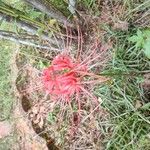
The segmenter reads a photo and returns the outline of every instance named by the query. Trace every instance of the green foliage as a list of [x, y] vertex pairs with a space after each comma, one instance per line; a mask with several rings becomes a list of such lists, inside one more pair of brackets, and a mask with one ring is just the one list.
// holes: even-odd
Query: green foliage
[[129, 41], [132, 41], [130, 42], [135, 43], [136, 48], [140, 48], [144, 50], [145, 56], [150, 59], [150, 30], [144, 30], [142, 31], [138, 29], [136, 35], [131, 36], [129, 39]]
[[32, 19], [36, 19], [41, 17], [42, 15], [42, 13], [40, 12], [38, 12], [32, 9], [32, 10], [29, 11], [28, 14]]
[[150, 60], [150, 38], [146, 40], [144, 46], [143, 45], [144, 52], [148, 59], [149, 58]]
[[39, 69], [43, 69], [49, 67], [50, 65], [51, 64], [47, 61], [38, 60], [40, 61], [38, 62], [37, 66]]
[[65, 16], [69, 17], [71, 15], [69, 10], [68, 9], [68, 4], [63, 0], [48, 0], [52, 6], [56, 8], [62, 12]]
[[139, 142], [138, 140], [147, 135], [147, 134], [150, 130], [149, 128], [149, 124], [144, 121], [139, 115], [138, 113], [127, 113], [120, 116], [117, 116], [114, 123], [115, 125], [115, 126], [112, 138], [107, 145], [107, 149], [110, 150], [117, 150], [121, 149], [126, 150], [135, 150], [137, 149], [137, 145], [142, 146], [139, 144], [144, 144], [142, 143], [137, 143]]
[[96, 0], [79, 0], [79, 2], [84, 4], [85, 6], [85, 7], [89, 8], [94, 7], [92, 6], [96, 4]]
[[137, 143], [137, 147], [134, 149], [139, 150], [149, 150], [150, 146], [149, 138], [148, 135], [149, 137], [148, 133], [146, 136], [143, 136], [139, 139]]
[[[24, 3], [20, 6], [21, 8], [24, 7], [24, 5], [25, 5], [25, 7], [23, 10], [17, 9], [17, 7], [15, 8], [12, 4], [12, 6], [8, 3], [3, 3], [1, 0], [0, 2], [0, 11], [1, 13], [9, 16], [12, 17], [17, 20], [21, 20], [26, 22], [30, 24], [32, 24], [38, 27], [44, 29], [42, 28], [46, 29], [47, 28], [45, 24], [45, 23], [42, 22], [44, 18], [44, 14], [40, 12], [34, 10], [34, 8], [30, 7], [27, 5], [26, 5]], [[14, 23], [13, 21], [12, 23]]]
[[4, 3], [12, 7], [12, 8], [16, 8], [14, 9], [21, 11], [19, 12], [24, 12], [24, 14], [25, 14], [32, 19], [39, 19], [44, 17], [44, 14], [41, 12], [37, 10], [36, 10], [30, 6], [25, 3], [24, 1], [20, 0], [10, 0], [12, 1], [7, 0], [3, 0]]
[[54, 123], [56, 119], [56, 118], [55, 114], [51, 113], [49, 113], [47, 119], [48, 122], [50, 123]]
[[143, 110], [149, 110], [150, 112], [150, 102], [148, 103], [147, 103], [140, 108]]
[[[141, 82], [143, 81], [143, 77], [140, 72], [145, 70], [149, 70], [150, 66], [149, 60], [146, 58], [141, 49], [143, 48], [147, 39], [149, 39], [149, 31], [145, 29], [145, 32], [138, 30], [136, 35], [129, 38], [129, 35], [132, 34], [133, 30], [129, 32], [109, 32], [107, 35], [116, 40], [112, 54], [112, 60], [108, 64], [102, 74], [107, 75], [111, 78], [111, 82], [96, 88], [94, 93], [99, 97], [103, 99], [102, 106], [108, 110], [111, 115], [112, 130], [111, 137], [107, 136], [110, 132], [106, 132], [106, 149], [111, 150], [121, 150], [119, 149], [128, 150], [136, 150], [136, 149], [140, 150], [141, 147], [148, 147], [148, 144], [146, 138], [148, 134], [149, 130], [150, 118], [145, 114], [149, 114], [150, 110], [149, 103], [145, 103], [140, 95], [144, 95], [141, 86]], [[144, 104], [138, 108], [136, 104], [137, 100]], [[136, 44], [133, 46], [131, 43], [131, 41]]]
[[134, 43], [135, 43], [136, 48], [140, 48], [143, 47], [144, 43], [144, 37], [142, 31], [138, 30], [137, 31], [137, 35], [134, 35], [129, 38], [129, 42], [130, 41]]
[[17, 27], [15, 23], [14, 24], [3, 21], [2, 22], [0, 25], [0, 30], [4, 30], [9, 31], [16, 32], [16, 29]]
[[81, 4], [83, 8], [85, 8], [88, 12], [89, 13], [96, 16], [99, 16], [100, 12], [98, 7], [100, 6], [97, 4], [97, 0], [77, 0], [78, 4], [80, 5]]
[[111, 119], [109, 121], [111, 122], [112, 126], [112, 132], [110, 137], [108, 136], [109, 132], [109, 131], [105, 133], [107, 138], [105, 139], [106, 143], [106, 149], [109, 150], [121, 150], [119, 149], [128, 150], [135, 150], [140, 147], [147, 147], [148, 143], [145, 144], [145, 137], [139, 144], [139, 139], [143, 139], [142, 138], [147, 136], [150, 131], [149, 127], [150, 119], [146, 114], [150, 113], [150, 106], [148, 102], [144, 104], [138, 108], [137, 108], [136, 104], [138, 99], [141, 103], [142, 100], [140, 95], [143, 95], [139, 85], [136, 80], [137, 80], [137, 76], [136, 78], [129, 76], [118, 75], [114, 77], [112, 77], [113, 81], [110, 83], [106, 85], [102, 85], [101, 87], [97, 87], [97, 89], [95, 89], [95, 94], [100, 97], [101, 97], [103, 101], [102, 106], [108, 110], [111, 115]]
[[11, 88], [11, 83], [10, 85], [11, 80], [10, 67], [10, 62], [12, 53], [12, 49], [15, 48], [15, 45], [9, 42], [6, 42], [2, 40], [3, 41], [0, 41], [1, 46], [0, 49], [0, 64], [1, 62], [0, 69], [0, 112], [1, 110], [0, 116], [0, 120], [8, 118], [10, 116], [12, 104], [13, 100]]
[[15, 138], [17, 137], [15, 137], [11, 135], [11, 136], [1, 139], [0, 140], [0, 150], [10, 150], [10, 148], [12, 148], [14, 144], [14, 142], [15, 144], [17, 140]]

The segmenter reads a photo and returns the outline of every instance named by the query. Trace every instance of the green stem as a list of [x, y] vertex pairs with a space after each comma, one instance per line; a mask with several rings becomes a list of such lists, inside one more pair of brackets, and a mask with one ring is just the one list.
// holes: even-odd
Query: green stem
[[142, 75], [150, 73], [150, 70], [145, 70], [147, 71], [141, 71], [135, 72], [137, 71], [132, 71], [129, 73], [102, 73], [98, 75], [105, 76], [110, 76], [108, 77], [115, 76], [133, 76], [131, 77], [135, 76]]

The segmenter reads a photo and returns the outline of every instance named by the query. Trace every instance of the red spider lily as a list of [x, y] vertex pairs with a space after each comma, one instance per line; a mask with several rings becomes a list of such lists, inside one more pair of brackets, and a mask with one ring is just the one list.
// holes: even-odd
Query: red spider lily
[[[51, 95], [51, 99], [53, 99], [56, 107], [57, 103], [60, 107], [60, 112], [58, 115], [59, 121], [64, 118], [63, 117], [64, 114], [66, 103], [71, 109], [73, 113], [72, 101], [70, 101], [75, 99], [75, 102], [78, 106], [78, 111], [79, 117], [75, 118], [77, 119], [71, 124], [74, 124], [74, 122], [78, 122], [77, 125], [80, 121], [80, 119], [82, 111], [81, 111], [86, 103], [87, 102], [89, 102], [89, 98], [92, 99], [90, 107], [90, 111], [93, 110], [92, 113], [96, 110], [98, 109], [99, 104], [97, 98], [91, 93], [90, 89], [91, 88], [86, 85], [90, 85], [104, 82], [108, 80], [108, 78], [92, 73], [91, 70], [92, 68], [102, 62], [100, 58], [105, 56], [103, 56], [103, 55], [107, 49], [101, 48], [101, 46], [97, 39], [87, 51], [83, 51], [82, 46], [83, 41], [82, 38], [82, 33], [78, 32], [81, 37], [78, 37], [78, 46], [77, 53], [73, 54], [76, 56], [73, 59], [70, 55], [72, 52], [70, 48], [71, 43], [72, 39], [71, 38], [70, 43], [67, 37], [67, 46], [65, 46], [65, 49], [63, 53], [56, 56], [53, 60], [50, 67], [47, 68], [43, 70], [43, 77], [42, 75], [43, 81], [42, 79], [43, 83], [45, 89], [47, 93]], [[95, 63], [96, 60], [98, 60], [96, 64]], [[93, 108], [95, 107], [96, 109]]]
[[[44, 86], [47, 92], [52, 95], [57, 97], [58, 98], [62, 98], [68, 101], [70, 97], [74, 95], [75, 93], [79, 94], [80, 91], [82, 91], [92, 97], [92, 96], [89, 92], [85, 90], [84, 85], [85, 84], [89, 84], [93, 83], [94, 84], [98, 82], [103, 82], [109, 79], [100, 76], [89, 72], [87, 66], [83, 62], [81, 63], [74, 62], [70, 56], [65, 54], [59, 54], [59, 55], [55, 57], [53, 61], [51, 66], [43, 70], [43, 80]], [[97, 79], [95, 80], [87, 81], [83, 81], [83, 77], [85, 76], [89, 76], [95, 78]]]
[[[65, 98], [67, 100], [76, 93], [79, 92], [80, 92], [82, 84], [81, 83], [81, 78], [78, 72], [79, 71], [83, 72], [86, 71], [86, 66], [78, 67], [80, 65], [72, 61], [71, 57], [67, 56], [69, 55], [59, 54], [61, 55], [56, 56], [52, 62], [52, 65], [48, 68], [46, 68], [43, 72], [43, 80], [44, 86], [47, 92], [52, 95]], [[80, 69], [75, 69], [78, 68]]]

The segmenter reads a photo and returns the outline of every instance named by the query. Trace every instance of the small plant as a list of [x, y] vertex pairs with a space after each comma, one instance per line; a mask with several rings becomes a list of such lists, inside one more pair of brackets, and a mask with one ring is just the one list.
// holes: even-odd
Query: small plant
[[135, 47], [138, 48], [142, 48], [144, 51], [146, 57], [150, 59], [150, 30], [146, 30], [140, 31], [142, 30], [137, 30], [137, 34], [136, 32], [137, 35], [134, 35], [129, 38], [129, 41], [133, 42], [134, 44], [135, 42]]
[[[82, 112], [84, 108], [82, 107], [86, 107], [87, 102], [89, 106], [87, 109], [90, 111], [94, 110], [95, 106], [97, 108], [100, 106], [97, 97], [93, 95], [93, 93], [94, 85], [103, 83], [109, 80], [109, 78], [99, 75], [100, 71], [100, 69], [99, 68], [96, 72], [96, 67], [100, 64], [103, 66], [107, 58], [107, 62], [108, 60], [108, 54], [107, 50], [109, 49], [108, 45], [103, 45], [99, 43], [97, 39], [92, 45], [89, 45], [88, 50], [82, 49], [83, 43], [82, 35], [79, 30], [78, 32], [78, 37], [77, 41], [78, 45], [77, 46], [77, 50], [73, 50], [70, 48], [72, 44], [72, 39], [67, 39], [67, 42], [63, 52], [54, 57], [52, 61], [50, 66], [42, 70], [42, 76], [43, 89], [47, 93], [45, 94], [50, 96], [50, 102], [54, 102], [53, 109], [51, 110], [55, 110], [54, 106], [55, 107], [59, 105], [60, 113], [57, 115], [61, 114], [61, 111], [68, 110], [68, 106], [71, 111], [73, 112], [69, 113], [73, 115], [74, 111], [73, 107], [76, 107], [77, 113], [78, 115], [79, 113], [79, 118], [81, 117], [82, 119]], [[72, 36], [68, 36], [69, 33], [67, 33], [67, 38]], [[62, 115], [61, 118], [63, 118]]]

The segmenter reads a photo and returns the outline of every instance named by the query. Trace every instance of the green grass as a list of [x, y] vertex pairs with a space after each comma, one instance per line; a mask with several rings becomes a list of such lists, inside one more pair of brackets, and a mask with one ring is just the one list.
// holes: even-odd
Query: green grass
[[[106, 149], [113, 150], [119, 149], [130, 150], [136, 150], [138, 147], [149, 146], [145, 143], [143, 146], [143, 142], [139, 142], [142, 138], [142, 141], [146, 141], [148, 137], [148, 135], [150, 131], [149, 124], [150, 126], [150, 117], [146, 114], [150, 112], [150, 106], [145, 109], [142, 108], [148, 104], [144, 103], [139, 109], [136, 105], [137, 101], [143, 102], [141, 101], [143, 101], [140, 96], [142, 92], [135, 80], [134, 81], [130, 80], [126, 80], [122, 78], [123, 79], [114, 79], [113, 83], [110, 85], [105, 85], [97, 89], [96, 92], [103, 100], [103, 104], [102, 102], [103, 107], [107, 109], [111, 115], [111, 119], [110, 121], [112, 125], [112, 130], [111, 136], [106, 138]], [[108, 133], [105, 134], [109, 134], [109, 131]]]
[[71, 12], [70, 14], [68, 7], [67, 9], [68, 5], [64, 0], [48, 0], [52, 5], [53, 6], [55, 7], [63, 13], [66, 17], [71, 15]]
[[1, 110], [0, 116], [0, 120], [5, 120], [3, 119], [9, 118], [11, 111], [12, 104], [13, 100], [11, 88], [11, 83], [10, 85], [11, 80], [10, 67], [10, 61], [12, 54], [14, 46], [14, 44], [12, 44], [12, 43], [1, 40], [0, 43], [1, 47], [0, 48], [0, 60], [1, 64], [0, 67], [0, 112]]
[[[11, 79], [12, 79], [10, 67], [10, 62], [12, 55], [14, 49], [15, 51], [15, 44], [2, 40], [0, 40], [0, 46], [1, 44], [0, 51], [0, 86], [0, 121], [7, 120], [11, 121], [12, 119], [12, 106], [14, 99], [12, 94]], [[0, 149], [3, 150], [9, 150], [11, 146], [14, 142], [15, 138], [13, 132], [12, 134], [2, 139], [0, 139]]]
[[[150, 66], [150, 60], [146, 57], [142, 48], [136, 48], [135, 44], [131, 44], [128, 39], [132, 35], [136, 34], [133, 29], [131, 31], [123, 32], [119, 32], [112, 31], [112, 34], [110, 34], [111, 38], [117, 39], [112, 52], [113, 58], [109, 63], [104, 73], [110, 74], [112, 81], [108, 85], [104, 85], [95, 89], [95, 94], [103, 99], [103, 104], [102, 102], [103, 107], [107, 109], [111, 115], [112, 131], [111, 135], [105, 139], [106, 143], [106, 149], [111, 150], [121, 150], [119, 149], [128, 150], [142, 150], [143, 146], [145, 150], [149, 150], [149, 142], [148, 144], [150, 130], [149, 125], [150, 127], [150, 118], [148, 114], [150, 114], [150, 102], [148, 103], [143, 99], [144, 95], [143, 90], [140, 85], [140, 81], [142, 81], [142, 71], [149, 70]], [[143, 105], [138, 108], [136, 105], [137, 101], [140, 101]], [[146, 109], [142, 109], [146, 106]]]
[[15, 141], [14, 140], [14, 136], [11, 135], [11, 136], [1, 139], [0, 140], [0, 149], [3, 150], [10, 150], [10, 149], [14, 143]]
[[[149, 128], [149, 124], [144, 120], [141, 118], [141, 114], [138, 112], [128, 112], [114, 118], [113, 117], [114, 123], [114, 130], [110, 139], [107, 144], [107, 149], [116, 149], [131, 150], [135, 150], [139, 147], [143, 147], [141, 145], [141, 143], [139, 143], [140, 139], [145, 137], [145, 140], [147, 135], [148, 137]], [[145, 144], [144, 146], [146, 146]]]
[[87, 13], [91, 15], [98, 16], [100, 14], [99, 7], [99, 3], [98, 5], [97, 0], [77, 0], [77, 3], [82, 6], [86, 11], [87, 9]]

